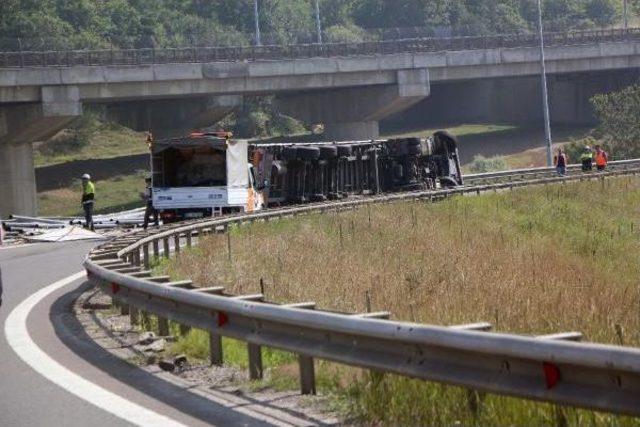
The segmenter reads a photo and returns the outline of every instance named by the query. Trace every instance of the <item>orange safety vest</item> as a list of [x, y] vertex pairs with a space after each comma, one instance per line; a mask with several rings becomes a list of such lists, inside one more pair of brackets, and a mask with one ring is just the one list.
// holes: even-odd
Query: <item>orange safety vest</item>
[[606, 159], [606, 155], [604, 151], [598, 151], [600, 152], [596, 152], [595, 157], [596, 165], [599, 166], [605, 166], [607, 162]]

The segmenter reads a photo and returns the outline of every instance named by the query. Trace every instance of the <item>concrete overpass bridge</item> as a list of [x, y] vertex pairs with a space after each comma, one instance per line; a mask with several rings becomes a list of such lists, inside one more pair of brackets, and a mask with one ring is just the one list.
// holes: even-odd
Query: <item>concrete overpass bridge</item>
[[[85, 104], [101, 104], [114, 117], [134, 128], [158, 131], [180, 125], [200, 126], [213, 123], [239, 105], [246, 95], [275, 95], [285, 113], [309, 123], [324, 123], [328, 139], [376, 138], [380, 120], [405, 110], [428, 98], [433, 87], [435, 96], [427, 101], [434, 116], [446, 119], [457, 115], [504, 114], [507, 121], [538, 115], [539, 53], [536, 36], [518, 35], [476, 38], [423, 39], [351, 44], [253, 47], [245, 48], [202, 48], [0, 53], [0, 217], [12, 213], [34, 214], [36, 210], [36, 194], [31, 143], [49, 138], [81, 113]], [[583, 76], [605, 76], [598, 88], [612, 88], [637, 77], [640, 66], [640, 29], [547, 34], [547, 67], [552, 79], [557, 75], [557, 90], [552, 92], [553, 114], [571, 121], [584, 113], [591, 92], [583, 90]]]

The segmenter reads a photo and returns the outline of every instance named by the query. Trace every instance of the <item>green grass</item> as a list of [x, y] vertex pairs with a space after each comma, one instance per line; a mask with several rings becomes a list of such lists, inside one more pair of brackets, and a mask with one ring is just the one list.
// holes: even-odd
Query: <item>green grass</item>
[[496, 124], [473, 123], [467, 124], [456, 125], [452, 127], [417, 129], [408, 132], [402, 131], [397, 131], [385, 133], [383, 136], [387, 138], [426, 137], [434, 135], [432, 134], [439, 130], [446, 130], [459, 137], [475, 135], [482, 135], [492, 133], [497, 133], [511, 131], [518, 129], [516, 126], [505, 124]]
[[63, 163], [80, 160], [113, 158], [117, 157], [148, 153], [148, 147], [146, 143], [146, 134], [142, 132], [137, 132], [122, 126], [112, 123], [101, 123], [91, 116], [83, 121], [82, 127], [78, 130], [73, 129], [63, 131], [49, 141], [34, 145], [34, 162], [36, 167]]
[[[164, 267], [175, 278], [192, 278], [195, 283], [222, 284], [233, 294], [258, 292], [261, 277], [266, 283], [266, 295], [272, 302], [315, 301], [320, 308], [352, 312], [365, 311], [365, 294], [370, 293], [373, 311], [390, 310], [397, 319], [444, 325], [490, 321], [496, 330], [531, 335], [573, 330], [583, 331], [588, 341], [640, 346], [640, 296], [637, 287], [640, 265], [640, 177], [628, 177], [527, 189], [473, 197], [457, 197], [437, 204], [397, 203], [337, 214], [313, 215], [239, 227], [232, 231], [232, 263], [228, 260], [226, 235], [212, 235], [201, 241], [197, 251], [184, 251]], [[556, 424], [556, 409], [551, 405], [487, 394], [478, 412], [470, 411], [466, 390], [391, 375], [373, 376], [360, 370], [322, 362], [316, 365], [320, 391], [334, 395], [338, 406], [364, 424], [399, 425], [551, 425]], [[640, 420], [566, 408], [563, 413], [570, 425], [639, 425]], [[269, 360], [281, 383], [295, 388], [297, 374], [289, 358]], [[228, 351], [230, 363], [240, 363], [245, 347], [240, 343], [241, 352]], [[206, 348], [200, 343], [200, 351], [206, 355]]]
[[[145, 205], [138, 194], [144, 190], [144, 171], [128, 175], [121, 175], [105, 180], [95, 182], [96, 193], [95, 214], [115, 212], [136, 208]], [[82, 215], [82, 209], [80, 204], [81, 192], [81, 184], [79, 180], [70, 187], [42, 192], [38, 192], [38, 214], [44, 216], [65, 216]]]

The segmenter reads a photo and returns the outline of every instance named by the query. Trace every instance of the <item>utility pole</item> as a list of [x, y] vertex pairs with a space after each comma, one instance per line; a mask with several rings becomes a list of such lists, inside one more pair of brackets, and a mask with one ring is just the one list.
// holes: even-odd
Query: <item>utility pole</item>
[[260, 26], [259, 25], [259, 17], [258, 0], [254, 0], [254, 9], [255, 31], [255, 41], [257, 46], [261, 46]]
[[318, 44], [322, 44], [322, 32], [320, 16], [319, 0], [315, 0], [315, 12], [316, 18], [317, 36], [317, 40]]
[[628, 0], [624, 0], [624, 30], [626, 31], [628, 28]]
[[547, 165], [552, 167], [552, 141], [550, 121], [549, 103], [548, 96], [545, 59], [544, 44], [542, 18], [542, 7], [541, 0], [538, 0], [539, 35], [540, 41], [541, 80], [543, 108], [547, 154]]

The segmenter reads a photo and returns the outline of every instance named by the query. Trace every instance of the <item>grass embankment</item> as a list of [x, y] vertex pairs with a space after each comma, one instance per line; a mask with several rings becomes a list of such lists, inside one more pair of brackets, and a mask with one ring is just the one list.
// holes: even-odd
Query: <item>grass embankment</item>
[[113, 122], [102, 122], [93, 114], [86, 114], [71, 129], [65, 129], [48, 141], [34, 145], [34, 162], [37, 167], [82, 160], [104, 159], [148, 153], [148, 148], [145, 142], [147, 135], [143, 132], [137, 132]]
[[[87, 113], [78, 120], [71, 128], [63, 130], [49, 141], [34, 145], [34, 164], [38, 167], [88, 160], [110, 159], [148, 153], [148, 147], [145, 141], [147, 135], [143, 132], [137, 132], [115, 123], [99, 121], [97, 114]], [[144, 189], [144, 172], [136, 171], [113, 171], [105, 164], [110, 179], [96, 181], [96, 213], [107, 213], [143, 206], [138, 193]], [[45, 216], [55, 216], [82, 215], [80, 204], [81, 187], [79, 176], [69, 185], [50, 190], [38, 192], [38, 214]], [[85, 170], [92, 175], [97, 171]]]
[[[115, 212], [137, 208], [144, 205], [139, 195], [144, 189], [144, 178], [145, 172], [141, 171], [128, 175], [121, 175], [105, 180], [95, 181], [96, 197], [95, 210], [96, 214]], [[82, 194], [81, 183], [79, 179], [74, 181], [72, 186], [38, 193], [38, 214], [44, 216], [70, 216], [83, 215], [80, 199]]]
[[[315, 300], [320, 308], [357, 312], [366, 311], [366, 293], [370, 293], [373, 310], [390, 310], [395, 318], [433, 324], [455, 324], [490, 320], [498, 331], [535, 334], [574, 330], [582, 331], [589, 341], [640, 346], [640, 291], [636, 283], [640, 269], [640, 178], [619, 178], [600, 182], [578, 183], [472, 197], [459, 197], [436, 204], [406, 203], [378, 206], [349, 213], [320, 215], [256, 224], [232, 230], [232, 263], [228, 259], [226, 236], [208, 236], [197, 249], [185, 252], [164, 268], [176, 277], [188, 277], [203, 285], [224, 284], [232, 294], [256, 293], [261, 277], [265, 280], [268, 299], [283, 302]], [[487, 397], [478, 416], [468, 410], [465, 390], [388, 376], [378, 382], [357, 370], [321, 363], [317, 376], [346, 402], [350, 412], [366, 422], [434, 425], [455, 423], [495, 425], [518, 424], [554, 424], [552, 406], [495, 396]], [[566, 413], [571, 424], [635, 424], [639, 422], [571, 409]], [[182, 352], [196, 345], [206, 349], [206, 335], [194, 333], [190, 344], [182, 343]], [[287, 372], [286, 364], [275, 369]]]

